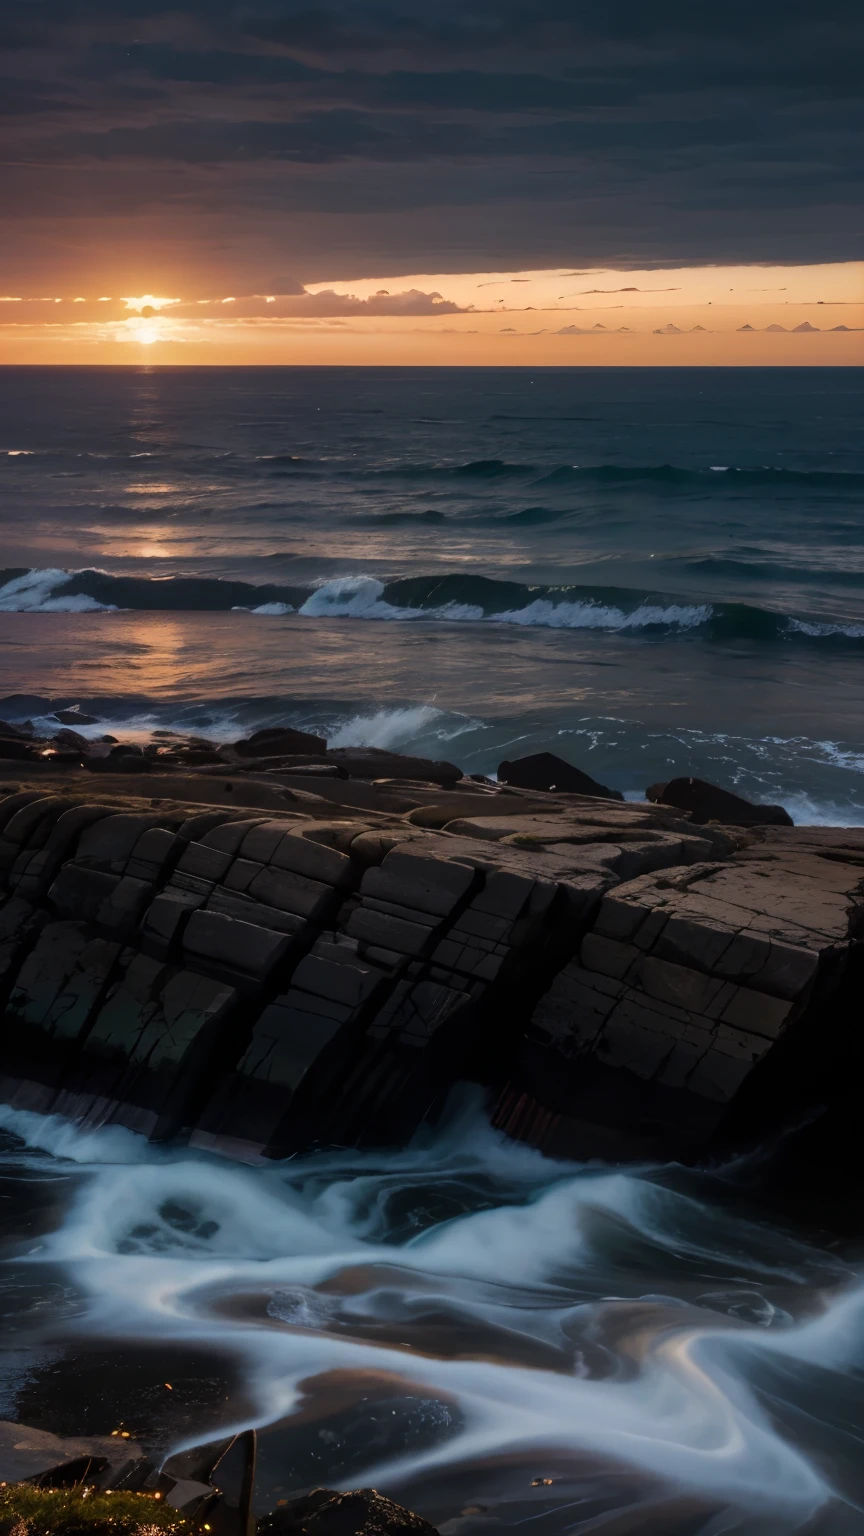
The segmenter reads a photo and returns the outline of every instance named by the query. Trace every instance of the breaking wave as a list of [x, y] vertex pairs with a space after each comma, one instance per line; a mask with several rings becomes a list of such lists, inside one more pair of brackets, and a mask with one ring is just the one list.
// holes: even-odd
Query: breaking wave
[[85, 613], [116, 610], [225, 612], [236, 609], [261, 616], [312, 619], [355, 618], [380, 621], [470, 623], [491, 622], [525, 627], [665, 634], [693, 633], [711, 640], [779, 641], [793, 639], [852, 641], [864, 640], [864, 624], [835, 619], [783, 614], [746, 603], [694, 600], [625, 587], [531, 585], [463, 574], [407, 578], [387, 583], [367, 575], [343, 575], [312, 586], [260, 584], [206, 577], [151, 578], [112, 575], [99, 570], [19, 569], [0, 571], [0, 612]]

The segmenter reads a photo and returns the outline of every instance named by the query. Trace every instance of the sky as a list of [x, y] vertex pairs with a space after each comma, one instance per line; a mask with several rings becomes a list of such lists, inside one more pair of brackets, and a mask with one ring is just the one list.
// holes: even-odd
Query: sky
[[851, 0], [652, 0], [324, 0], [19, 0], [0, 11], [0, 183], [5, 228], [0, 253], [0, 361], [129, 363], [860, 363], [864, 361], [863, 158], [864, 7]]

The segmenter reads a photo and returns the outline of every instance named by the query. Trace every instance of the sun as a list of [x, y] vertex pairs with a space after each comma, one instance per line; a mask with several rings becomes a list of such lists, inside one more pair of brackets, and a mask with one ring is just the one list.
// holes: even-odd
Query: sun
[[127, 333], [131, 339], [142, 345], [147, 346], [151, 345], [160, 339], [160, 326], [150, 321], [142, 320], [129, 323]]

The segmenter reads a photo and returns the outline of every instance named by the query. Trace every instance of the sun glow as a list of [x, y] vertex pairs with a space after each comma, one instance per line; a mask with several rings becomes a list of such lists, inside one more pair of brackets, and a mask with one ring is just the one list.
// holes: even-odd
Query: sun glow
[[148, 346], [158, 341], [162, 333], [159, 325], [150, 320], [133, 321], [127, 323], [125, 330], [127, 336], [141, 345]]

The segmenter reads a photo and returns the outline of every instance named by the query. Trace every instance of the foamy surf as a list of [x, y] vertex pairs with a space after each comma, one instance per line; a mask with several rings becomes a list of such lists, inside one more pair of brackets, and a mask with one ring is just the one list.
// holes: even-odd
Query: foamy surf
[[[254, 1171], [178, 1151], [155, 1154], [135, 1137], [120, 1145], [113, 1131], [82, 1133], [32, 1115], [2, 1122], [42, 1155], [45, 1172], [72, 1158], [79, 1174], [54, 1227], [18, 1269], [50, 1262], [85, 1300], [75, 1326], [77, 1341], [133, 1341], [166, 1350], [191, 1343], [235, 1359], [250, 1407], [240, 1419], [227, 1406], [224, 1427], [280, 1425], [280, 1445], [305, 1434], [303, 1405], [338, 1374], [344, 1395], [362, 1397], [370, 1381], [387, 1381], [394, 1405], [402, 1393], [442, 1407], [444, 1431], [423, 1444], [393, 1439], [385, 1455], [371, 1443], [353, 1478], [392, 1489], [429, 1479], [464, 1490], [467, 1470], [521, 1458], [578, 1481], [588, 1463], [646, 1480], [645, 1499], [665, 1487], [723, 1509], [709, 1529], [795, 1531], [843, 1495], [828, 1460], [811, 1455], [806, 1430], [790, 1435], [764, 1398], [763, 1377], [784, 1381], [790, 1404], [809, 1389], [811, 1423], [830, 1413], [832, 1381], [841, 1392], [864, 1341], [864, 1288], [840, 1258], [711, 1204], [712, 1183], [649, 1167], [623, 1172], [549, 1161], [491, 1131], [475, 1106], [463, 1100], [440, 1130], [399, 1153], [324, 1153]], [[339, 1448], [324, 1416], [323, 1468]]]
[[856, 622], [774, 612], [749, 603], [690, 601], [631, 588], [530, 585], [465, 574], [405, 578], [388, 583], [370, 574], [348, 574], [321, 580], [310, 587], [281, 586], [207, 577], [130, 577], [97, 570], [67, 570], [51, 568], [14, 572], [0, 588], [0, 611], [41, 613], [152, 612], [236, 612], [264, 618], [289, 618], [293, 621], [361, 620], [400, 623], [491, 624], [530, 628], [674, 636], [695, 633], [709, 640], [856, 642], [864, 637], [864, 626]]

